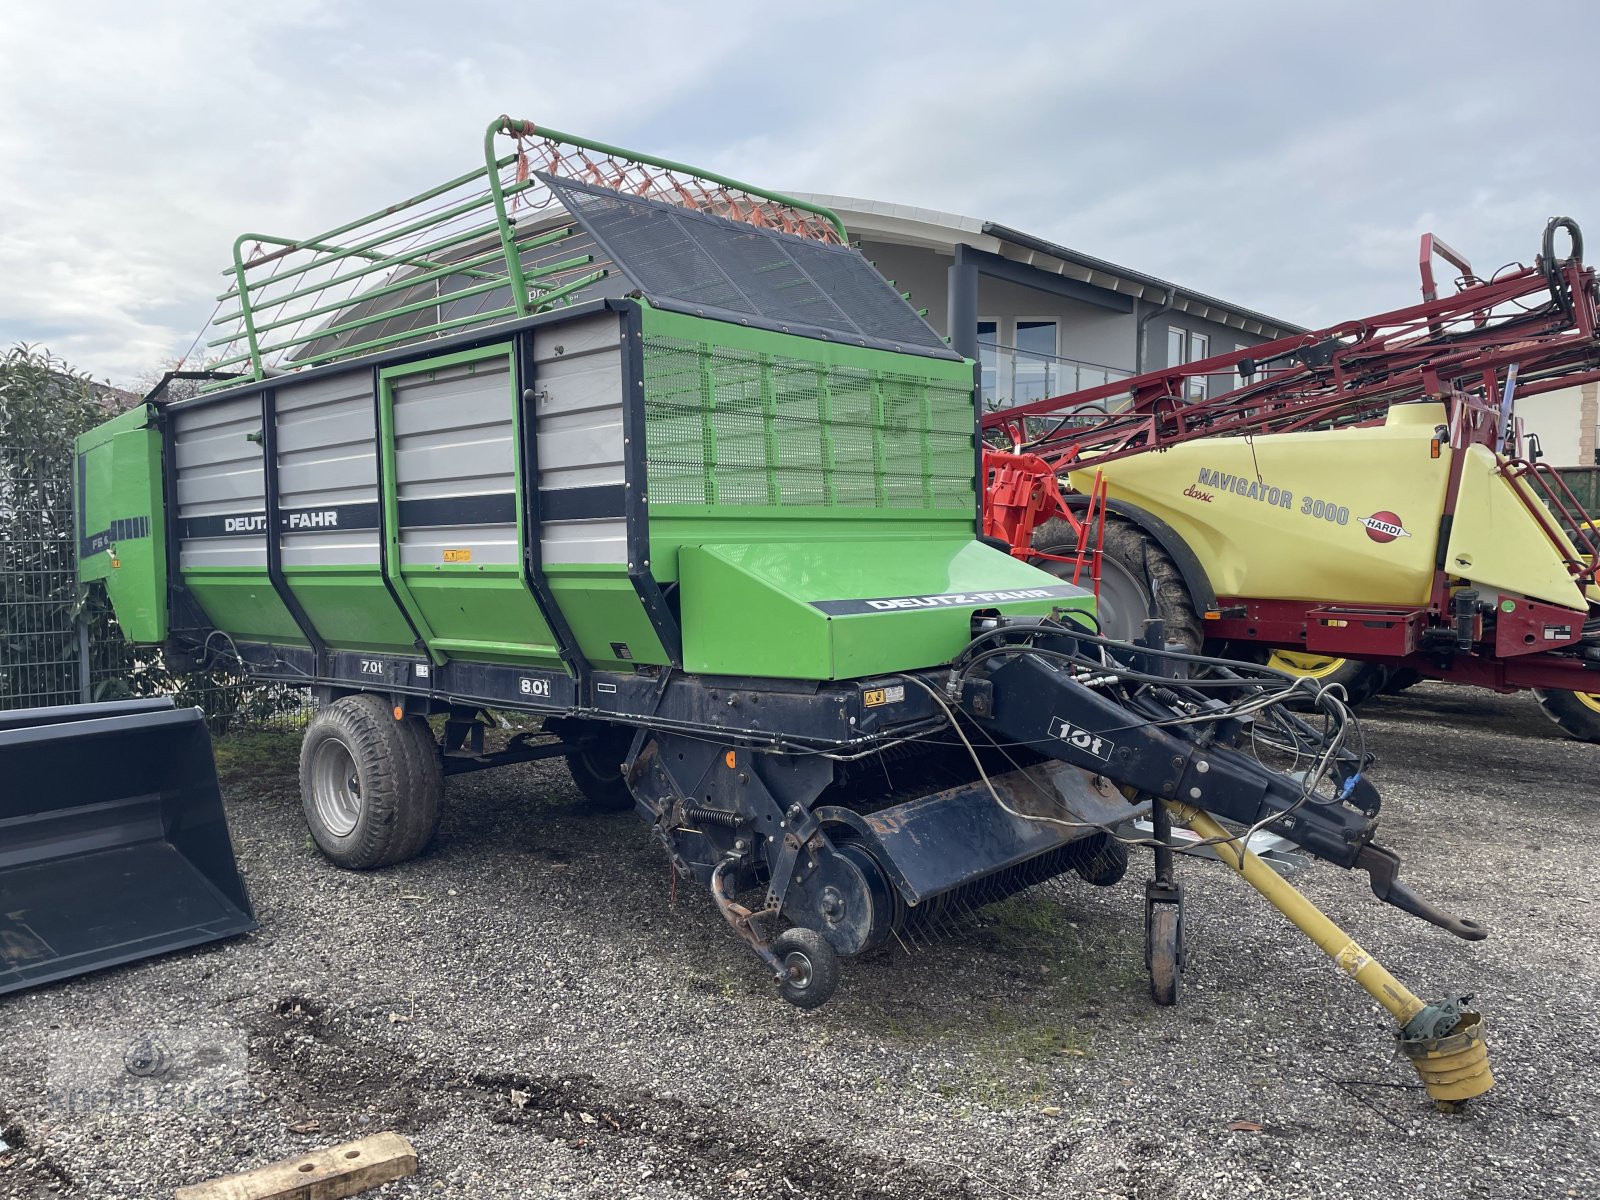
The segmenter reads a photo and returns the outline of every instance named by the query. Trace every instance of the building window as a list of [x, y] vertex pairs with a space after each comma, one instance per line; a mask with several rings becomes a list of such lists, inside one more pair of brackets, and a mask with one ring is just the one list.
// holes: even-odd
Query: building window
[[1058, 326], [1055, 320], [1019, 320], [1016, 324], [1014, 403], [1029, 403], [1048, 398], [1062, 390], [1055, 386], [1059, 381], [1056, 360]]
[[[1209, 336], [1169, 326], [1167, 333], [1167, 366], [1173, 367], [1201, 360], [1209, 356]], [[1187, 393], [1190, 398], [1203, 399], [1208, 395], [1208, 378], [1201, 376], [1188, 380]]]
[[1000, 406], [1005, 400], [998, 395], [999, 367], [997, 348], [998, 342], [998, 322], [994, 320], [978, 320], [977, 325], [977, 338], [979, 354], [981, 394], [985, 410], [992, 410]]
[[[1189, 333], [1187, 362], [1193, 363], [1209, 357], [1209, 336], [1198, 333]], [[1197, 376], [1189, 379], [1189, 396], [1195, 399], [1206, 399], [1209, 389], [1209, 379], [1205, 376]]]

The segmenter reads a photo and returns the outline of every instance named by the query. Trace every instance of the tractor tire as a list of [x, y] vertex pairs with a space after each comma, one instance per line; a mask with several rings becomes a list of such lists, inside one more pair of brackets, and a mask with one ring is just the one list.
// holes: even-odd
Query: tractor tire
[[1358, 706], [1383, 691], [1388, 677], [1388, 669], [1381, 665], [1323, 654], [1295, 651], [1270, 651], [1263, 660], [1267, 666], [1294, 676], [1313, 679], [1320, 684], [1336, 684], [1342, 687], [1351, 707]]
[[436, 835], [442, 813], [443, 777], [436, 743], [425, 722], [415, 717], [396, 721], [387, 698], [368, 693], [344, 697], [319, 711], [308, 726], [301, 747], [299, 775], [304, 815], [317, 848], [339, 867], [364, 871], [401, 862], [420, 854]]
[[[1203, 643], [1202, 623], [1196, 605], [1176, 565], [1162, 547], [1131, 522], [1110, 516], [1105, 523], [1102, 551], [1102, 569], [1097, 613], [1104, 636], [1129, 643], [1142, 635], [1144, 621], [1157, 616], [1165, 622], [1165, 641], [1181, 645], [1186, 652], [1199, 653]], [[1034, 550], [1062, 555], [1076, 553], [1076, 538], [1070, 525], [1062, 518], [1052, 518], [1037, 529], [1032, 542]], [[1061, 578], [1071, 579], [1072, 565], [1045, 560], [1037, 565]], [[1081, 582], [1086, 587], [1092, 586], [1086, 576]]]
[[627, 755], [635, 732], [630, 728], [606, 725], [601, 727], [592, 738], [586, 737], [580, 749], [574, 749], [565, 755], [567, 767], [575, 785], [584, 798], [584, 807], [593, 813], [618, 813], [630, 811], [634, 806], [634, 799], [622, 773], [622, 764]]
[[1392, 668], [1389, 672], [1386, 682], [1383, 688], [1383, 694], [1390, 695], [1398, 694], [1423, 681], [1425, 677], [1418, 671], [1411, 668]]
[[1534, 689], [1534, 693], [1546, 715], [1572, 737], [1581, 741], [1600, 742], [1600, 693], [1584, 693], [1562, 690]]

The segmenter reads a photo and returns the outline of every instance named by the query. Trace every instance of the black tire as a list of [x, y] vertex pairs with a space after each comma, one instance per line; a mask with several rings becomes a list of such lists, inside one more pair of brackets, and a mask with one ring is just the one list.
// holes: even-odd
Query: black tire
[[324, 856], [345, 869], [366, 870], [402, 862], [420, 854], [433, 839], [442, 816], [443, 776], [436, 743], [426, 723], [418, 717], [396, 720], [387, 699], [370, 693], [342, 698], [317, 712], [302, 741], [299, 775], [303, 811], [314, 841]]
[[1411, 668], [1394, 668], [1389, 671], [1383, 690], [1383, 694], [1398, 694], [1423, 681], [1425, 677], [1418, 671]]
[[779, 993], [786, 1002], [803, 1009], [816, 1009], [828, 1001], [836, 990], [839, 980], [838, 956], [823, 936], [814, 930], [793, 926], [773, 940], [770, 947], [784, 965], [787, 975], [779, 981]]
[[609, 757], [588, 753], [575, 753], [565, 756], [570, 775], [584, 799], [584, 807], [593, 812], [616, 813], [627, 811], [633, 807], [634, 800], [622, 776], [620, 762], [611, 764]]
[[[1165, 641], [1181, 645], [1187, 652], [1199, 653], [1204, 639], [1200, 614], [1177, 566], [1157, 542], [1129, 521], [1114, 517], [1106, 519], [1102, 549], [1101, 591], [1098, 612], [1102, 632], [1108, 637], [1131, 642], [1142, 633], [1144, 621], [1155, 615], [1165, 622]], [[1072, 528], [1063, 518], [1053, 518], [1036, 529], [1032, 546], [1043, 553], [1070, 554], [1078, 549]], [[1056, 575], [1071, 579], [1071, 565], [1042, 559], [1038, 565]], [[1155, 612], [1151, 612], [1150, 600], [1153, 596]]]
[[1534, 689], [1534, 693], [1546, 715], [1572, 737], [1581, 741], [1600, 742], [1600, 693], [1580, 693], [1564, 690]]
[[616, 813], [630, 811], [634, 806], [634, 798], [622, 775], [622, 767], [635, 733], [631, 728], [598, 723], [595, 728], [586, 730], [577, 747], [564, 757], [575, 786], [584, 797], [586, 809], [598, 813]]
[[1128, 864], [1127, 848], [1104, 832], [1086, 840], [1078, 864], [1074, 869], [1084, 881], [1094, 886], [1105, 887], [1112, 886], [1121, 881], [1125, 874]]
[[[1318, 685], [1339, 685], [1343, 690], [1351, 707], [1362, 704], [1384, 690], [1389, 674], [1388, 667], [1360, 660], [1291, 652], [1286, 656], [1283, 652], [1268, 651], [1256, 655], [1267, 665], [1298, 677], [1309, 677]], [[1314, 670], [1301, 669], [1294, 665], [1294, 659], [1312, 659], [1334, 665], [1319, 667]], [[1315, 706], [1308, 700], [1297, 706], [1308, 708]]]
[[1158, 1006], [1171, 1006], [1177, 1004], [1181, 995], [1182, 966], [1181, 917], [1178, 905], [1169, 903], [1153, 904], [1150, 915], [1147, 951], [1152, 998]]

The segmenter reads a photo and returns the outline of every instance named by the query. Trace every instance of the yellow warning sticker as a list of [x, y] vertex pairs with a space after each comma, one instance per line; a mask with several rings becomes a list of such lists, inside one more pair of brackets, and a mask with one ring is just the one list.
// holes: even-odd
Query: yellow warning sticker
[[1355, 976], [1373, 961], [1360, 945], [1352, 941], [1341, 948], [1335, 955], [1335, 961], [1338, 966], [1349, 974]]
[[455, 563], [470, 562], [472, 557], [471, 548], [448, 548], [443, 550], [443, 561], [447, 563]]
[[886, 704], [903, 702], [905, 695], [905, 685], [896, 685], [884, 688], [868, 689], [863, 692], [863, 707], [878, 707]]

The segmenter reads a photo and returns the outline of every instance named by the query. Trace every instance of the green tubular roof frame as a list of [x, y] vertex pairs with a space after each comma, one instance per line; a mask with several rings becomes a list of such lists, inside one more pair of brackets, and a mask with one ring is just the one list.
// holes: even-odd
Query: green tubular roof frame
[[[502, 180], [502, 170], [519, 161], [522, 139], [530, 138], [689, 177], [822, 219], [844, 245], [849, 235], [838, 215], [824, 207], [668, 159], [636, 152], [502, 115], [486, 126], [483, 142], [484, 164], [395, 204], [298, 241], [254, 232], [241, 234], [232, 245], [231, 287], [217, 297], [220, 307], [232, 305], [211, 320], [210, 326], [232, 326], [233, 333], [208, 341], [208, 347], [232, 347], [213, 367], [247, 369], [249, 380], [260, 381], [277, 372], [266, 364], [269, 357], [436, 307], [441, 319], [295, 358], [293, 368], [304, 368], [437, 334], [544, 311], [609, 274], [604, 264], [574, 277], [556, 278], [594, 263], [593, 254], [577, 255], [529, 269], [522, 260], [527, 251], [552, 245], [571, 235], [571, 229], [517, 231], [510, 200], [538, 184], [534, 179]], [[454, 275], [478, 281], [471, 286], [394, 307], [366, 312], [303, 332], [293, 327]], [[510, 304], [444, 320], [443, 304], [509, 287]], [[374, 224], [482, 181], [485, 191], [392, 227]], [[322, 301], [323, 292], [381, 272], [417, 269], [341, 299]], [[470, 216], [483, 208], [484, 219], [429, 241], [427, 233]], [[496, 153], [496, 137], [517, 138], [520, 150], [503, 156]], [[453, 262], [439, 256], [465, 244], [469, 256]], [[253, 281], [248, 273], [276, 263], [285, 266]], [[398, 239], [415, 235], [421, 244], [386, 250]], [[278, 248], [246, 260], [246, 246]], [[498, 243], [498, 250], [470, 249], [475, 240]], [[309, 307], [285, 312], [288, 303], [310, 297]], [[304, 250], [313, 253], [308, 262], [295, 263], [292, 256]], [[268, 297], [263, 291], [276, 284], [289, 289]], [[237, 386], [237, 377], [214, 386]], [[499, 261], [505, 273], [487, 269]], [[314, 274], [332, 269], [328, 279]], [[355, 233], [349, 245], [340, 240]]]

